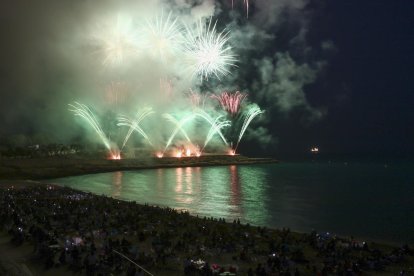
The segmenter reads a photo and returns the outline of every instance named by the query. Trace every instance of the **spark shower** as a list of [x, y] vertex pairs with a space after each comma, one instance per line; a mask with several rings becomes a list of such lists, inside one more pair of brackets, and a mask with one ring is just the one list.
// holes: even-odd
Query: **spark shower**
[[[134, 18], [125, 14], [114, 14], [111, 19], [101, 23], [97, 22], [87, 41], [91, 56], [97, 59], [98, 70], [105, 72], [110, 78], [106, 97], [107, 104], [103, 113], [101, 107], [95, 108], [95, 104], [86, 104], [79, 100], [69, 104], [69, 109], [98, 140], [105, 148], [110, 159], [120, 159], [122, 154], [132, 148], [145, 148], [147, 152], [158, 157], [171, 156], [179, 157], [190, 156], [198, 156], [208, 153], [234, 155], [247, 129], [254, 118], [264, 112], [256, 104], [248, 102], [248, 94], [243, 92], [215, 92], [205, 91], [203, 84], [213, 79], [219, 83], [233, 70], [237, 70], [237, 57], [229, 42], [229, 30], [218, 31], [218, 23], [209, 16], [190, 20], [183, 14], [166, 13], [162, 11], [143, 18]], [[125, 77], [138, 68], [143, 69], [129, 84], [130, 77]], [[244, 1], [247, 11], [248, 1]], [[131, 89], [134, 84], [138, 87]], [[154, 79], [158, 80], [156, 86]]]

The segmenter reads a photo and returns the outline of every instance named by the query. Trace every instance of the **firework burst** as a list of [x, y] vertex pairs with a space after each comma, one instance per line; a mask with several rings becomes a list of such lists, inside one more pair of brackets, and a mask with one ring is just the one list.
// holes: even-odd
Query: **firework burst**
[[204, 108], [205, 103], [206, 99], [206, 95], [202, 94], [198, 92], [194, 92], [194, 91], [190, 89], [190, 91], [188, 95], [189, 99], [190, 102], [193, 108]]
[[177, 52], [179, 52], [181, 48], [182, 35], [181, 28], [177, 22], [177, 19], [172, 17], [171, 11], [166, 18], [163, 14], [160, 15], [151, 20], [148, 20], [142, 31], [143, 39], [143, 43], [144, 49], [153, 55], [154, 57], [159, 58], [163, 61], [167, 60]]
[[192, 74], [201, 77], [201, 79], [207, 79], [209, 75], [213, 74], [218, 78], [222, 75], [230, 73], [228, 67], [235, 66], [236, 59], [234, 54], [232, 52], [230, 46], [226, 46], [228, 39], [228, 32], [216, 32], [216, 23], [212, 24], [211, 19], [207, 25], [200, 22], [197, 24], [196, 31], [192, 31], [187, 27], [186, 39], [184, 44], [184, 48], [188, 57], [189, 67]]
[[247, 94], [238, 91], [234, 93], [227, 92], [223, 92], [219, 95], [212, 95], [211, 97], [219, 102], [222, 108], [232, 116], [236, 116], [239, 112], [241, 105], [243, 101], [247, 96]]
[[98, 27], [96, 31], [92, 35], [93, 44], [97, 47], [97, 52], [102, 53], [103, 57], [102, 63], [104, 66], [115, 65], [120, 65], [128, 58], [137, 55], [138, 51], [138, 37], [132, 25], [132, 21], [128, 18], [118, 15], [115, 22], [109, 22]]

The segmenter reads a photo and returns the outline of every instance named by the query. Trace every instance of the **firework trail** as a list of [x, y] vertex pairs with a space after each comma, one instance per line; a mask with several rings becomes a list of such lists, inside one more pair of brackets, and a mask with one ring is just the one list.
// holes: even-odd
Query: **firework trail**
[[207, 113], [204, 110], [198, 109], [194, 112], [195, 116], [196, 116], [200, 117], [207, 121], [210, 125], [211, 127], [209, 133], [210, 134], [211, 134], [210, 140], [213, 135], [217, 133], [221, 138], [226, 145], [228, 145], [228, 143], [223, 134], [221, 131], [222, 127], [230, 126], [230, 121], [223, 121], [226, 122], [225, 125], [221, 125], [220, 120], [223, 116], [221, 115], [214, 119]]
[[193, 76], [197, 75], [201, 77], [201, 79], [207, 79], [209, 75], [213, 74], [220, 79], [220, 75], [225, 75], [230, 73], [228, 66], [235, 66], [236, 59], [231, 50], [231, 46], [226, 46], [228, 39], [228, 32], [222, 32], [218, 33], [216, 30], [216, 23], [212, 24], [211, 19], [207, 25], [200, 22], [197, 24], [196, 31], [191, 30], [187, 27], [186, 37], [185, 38], [184, 49], [188, 57], [188, 61], [190, 65], [189, 68]]
[[119, 105], [125, 103], [127, 91], [127, 86], [124, 82], [118, 81], [113, 81], [106, 87], [105, 92], [105, 100], [107, 103], [115, 106], [116, 110], [118, 110]]
[[143, 29], [142, 36], [145, 50], [149, 51], [152, 55], [164, 61], [175, 53], [180, 51], [182, 43], [182, 37], [181, 28], [177, 22], [177, 18], [173, 19], [172, 17], [172, 13], [170, 12], [167, 17], [164, 17], [162, 13], [161, 16], [158, 16], [151, 20], [148, 20], [146, 24]]
[[190, 91], [188, 95], [189, 97], [189, 99], [193, 108], [203, 108], [205, 104], [206, 97], [207, 96], [198, 92], [194, 92], [194, 91], [190, 89]]
[[[212, 138], [216, 133], [221, 133], [221, 129], [225, 128], [223, 127], [228, 127], [232, 124], [228, 120], [220, 121], [223, 116], [218, 116], [214, 121], [214, 122], [208, 133], [203, 147], [201, 150], [201, 152], [202, 152]], [[225, 143], [227, 144], [226, 141]]]
[[156, 113], [149, 107], [148, 107], [137, 112], [134, 120], [122, 115], [118, 117], [118, 126], [125, 126], [129, 127], [129, 129], [126, 136], [125, 137], [121, 150], [122, 152], [122, 150], [128, 141], [131, 135], [134, 130], [141, 134], [149, 143], [151, 145], [153, 145], [148, 136], [145, 132], [140, 126], [139, 124], [148, 116], [154, 113]]
[[162, 154], [163, 155], [168, 148], [179, 131], [182, 133], [189, 143], [193, 144], [187, 134], [183, 128], [184, 125], [188, 122], [194, 119], [195, 116], [193, 114], [185, 116], [180, 120], [178, 120], [171, 115], [169, 114], [164, 114], [163, 117], [165, 118], [169, 121], [175, 124], [176, 128], [173, 131], [169, 138]]
[[257, 105], [252, 105], [248, 107], [248, 109], [244, 115], [244, 119], [238, 139], [234, 152], [236, 152], [238, 146], [247, 128], [253, 119], [258, 115], [264, 113]]
[[137, 55], [138, 51], [138, 46], [137, 48], [138, 41], [136, 32], [132, 29], [132, 21], [129, 19], [118, 15], [115, 23], [110, 22], [99, 27], [92, 36], [93, 43], [103, 55], [103, 59], [102, 63], [104, 66], [115, 65], [121, 65], [124, 61], [126, 59], [132, 56]]
[[[246, 8], [246, 14], [248, 18], [249, 10], [249, 0], [243, 0], [243, 2]], [[234, 6], [234, 0], [232, 0], [232, 9]]]
[[74, 102], [74, 104], [68, 104], [70, 108], [69, 107], [69, 111], [74, 112], [75, 116], [79, 116], [83, 118], [95, 131], [98, 135], [100, 137], [101, 141], [108, 150], [108, 151], [112, 152], [111, 144], [109, 140], [103, 131], [97, 119], [94, 114], [90, 109], [90, 108], [85, 105], [78, 102]]
[[191, 143], [191, 141], [185, 130], [182, 128], [186, 122], [191, 120], [195, 117], [193, 115], [187, 116], [180, 120], [180, 121], [175, 118], [170, 114], [167, 114], [167, 113], [163, 115], [164, 118], [171, 122], [175, 125], [177, 130], [181, 132], [187, 140], [187, 141]]
[[229, 113], [233, 117], [237, 115], [240, 109], [241, 105], [243, 101], [247, 96], [247, 94], [238, 91], [234, 93], [227, 92], [223, 92], [219, 95], [212, 95], [211, 98], [216, 99], [221, 105], [223, 109], [224, 110]]

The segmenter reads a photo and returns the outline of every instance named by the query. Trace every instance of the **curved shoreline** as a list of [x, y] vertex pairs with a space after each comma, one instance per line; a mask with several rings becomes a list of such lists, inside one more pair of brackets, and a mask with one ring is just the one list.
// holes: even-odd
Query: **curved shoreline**
[[20, 180], [25, 179], [39, 180], [44, 179], [50, 179], [76, 175], [100, 173], [118, 171], [165, 168], [185, 167], [217, 166], [262, 164], [273, 163], [277, 163], [277, 160], [270, 158], [250, 158], [239, 155], [234, 156], [224, 155], [207, 155], [198, 157], [187, 157], [177, 158], [173, 157], [132, 159], [113, 160], [97, 159], [75, 158], [50, 158], [28, 159], [6, 159], [0, 160], [0, 179]]
[[[199, 218], [205, 216], [196, 212], [190, 212], [186, 209], [177, 209], [167, 205], [159, 204], [151, 202], [137, 202], [134, 200], [130, 200], [118, 198], [113, 197], [109, 195], [100, 194], [75, 188], [62, 185], [47, 181], [47, 179], [41, 180], [30, 180], [18, 179], [10, 180], [0, 179], [0, 189], [25, 189], [38, 186], [50, 186], [59, 189], [63, 188], [72, 190], [76, 191], [80, 193], [89, 194], [96, 196], [103, 196], [115, 200], [133, 203], [144, 206], [150, 206], [156, 208], [166, 208], [173, 209], [180, 212], [183, 211], [188, 213], [191, 217], [195, 218]], [[335, 233], [328, 230], [330, 229], [318, 229], [324, 231], [329, 232], [338, 237], [347, 238], [352, 237], [355, 239], [369, 242], [369, 243], [392, 247], [398, 247], [404, 244], [408, 244], [412, 247], [414, 245], [405, 241], [398, 241], [386, 239], [374, 239], [370, 237], [366, 236], [356, 235], [349, 235], [345, 233]], [[270, 229], [279, 230], [282, 228], [280, 227], [268, 225], [256, 224], [245, 222], [245, 223], [254, 227], [266, 227]], [[300, 235], [308, 234], [308, 232], [302, 231], [295, 229], [291, 229], [293, 233]], [[217, 219], [220, 217], [215, 217], [213, 218]], [[213, 217], [212, 215], [207, 217]]]

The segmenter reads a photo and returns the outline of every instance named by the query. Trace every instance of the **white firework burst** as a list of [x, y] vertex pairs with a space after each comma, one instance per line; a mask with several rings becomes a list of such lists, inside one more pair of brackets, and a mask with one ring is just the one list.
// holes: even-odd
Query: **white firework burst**
[[180, 51], [182, 43], [182, 29], [177, 21], [177, 18], [173, 18], [171, 11], [166, 18], [163, 14], [150, 20], [143, 26], [142, 35], [143, 44], [143, 48], [147, 51], [154, 57], [159, 58], [164, 61], [171, 57], [176, 53]]
[[97, 51], [103, 55], [102, 63], [104, 66], [115, 65], [120, 65], [124, 63], [124, 61], [138, 54], [138, 37], [136, 32], [133, 27], [132, 20], [126, 17], [118, 15], [115, 21], [106, 22], [98, 27], [92, 35], [93, 44], [97, 47]]
[[213, 25], [211, 19], [208, 24], [198, 23], [194, 31], [187, 27], [186, 38], [184, 45], [184, 48], [186, 53], [188, 66], [193, 75], [197, 75], [202, 79], [206, 79], [213, 74], [218, 78], [222, 75], [230, 74], [229, 67], [235, 66], [236, 59], [234, 54], [232, 52], [232, 48], [227, 44], [228, 40], [228, 32], [225, 31], [221, 32], [216, 31], [216, 21]]

